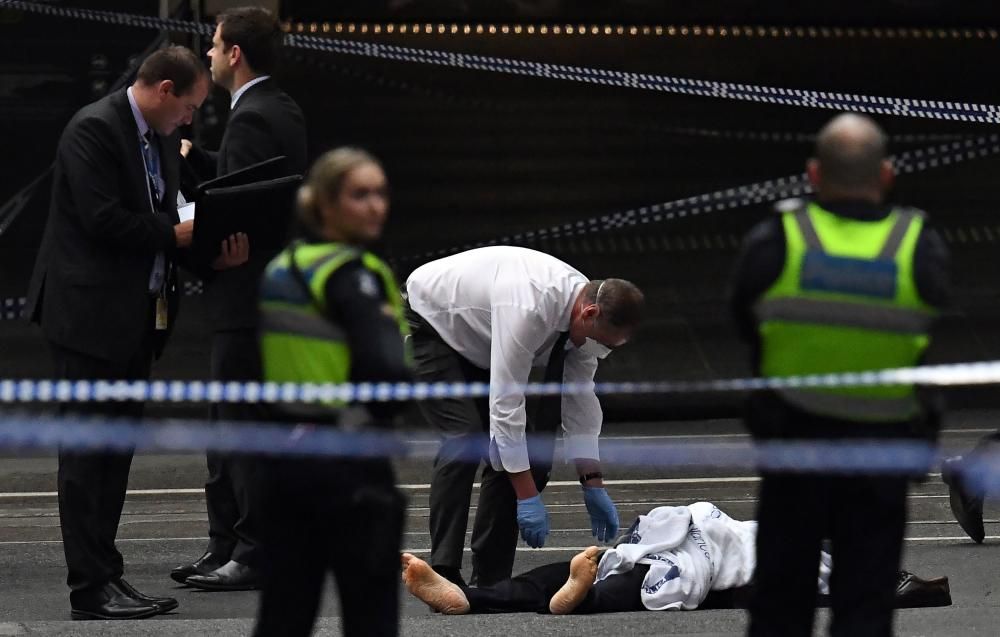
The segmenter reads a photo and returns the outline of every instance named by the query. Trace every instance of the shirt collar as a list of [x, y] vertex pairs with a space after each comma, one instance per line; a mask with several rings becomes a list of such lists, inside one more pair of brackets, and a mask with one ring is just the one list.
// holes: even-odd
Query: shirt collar
[[133, 89], [130, 85], [126, 92], [133, 116], [137, 125], [138, 131], [141, 136], [145, 137], [150, 128], [150, 127], [144, 118], [138, 106], [133, 94]]
[[271, 77], [268, 75], [261, 75], [246, 83], [233, 93], [231, 100], [231, 110], [233, 109], [242, 95], [251, 87]]

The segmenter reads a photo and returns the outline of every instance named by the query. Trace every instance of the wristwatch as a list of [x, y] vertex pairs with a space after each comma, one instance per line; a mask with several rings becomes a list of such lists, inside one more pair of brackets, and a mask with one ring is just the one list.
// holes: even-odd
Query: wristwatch
[[579, 479], [582, 486], [588, 481], [594, 479], [603, 479], [603, 473], [599, 471], [593, 472], [582, 475]]

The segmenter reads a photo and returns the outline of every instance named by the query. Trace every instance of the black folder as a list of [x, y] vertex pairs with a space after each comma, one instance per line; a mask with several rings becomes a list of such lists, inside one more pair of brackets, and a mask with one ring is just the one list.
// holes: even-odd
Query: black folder
[[271, 180], [287, 176], [290, 172], [287, 168], [287, 159], [286, 155], [280, 155], [198, 184], [193, 201], [198, 201], [207, 190], [237, 186], [251, 183]]
[[286, 243], [294, 210], [296, 194], [303, 178], [298, 174], [266, 180], [223, 187], [211, 187], [203, 190], [197, 202], [192, 251], [197, 261], [203, 264], [209, 264], [220, 254], [222, 241], [230, 235], [241, 232], [248, 234], [251, 253], [263, 254], [278, 252]]

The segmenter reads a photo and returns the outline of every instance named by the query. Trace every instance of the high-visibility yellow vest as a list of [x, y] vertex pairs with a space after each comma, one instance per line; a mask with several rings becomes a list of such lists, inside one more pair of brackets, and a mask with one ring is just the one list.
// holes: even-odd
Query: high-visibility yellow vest
[[[409, 332], [398, 287], [391, 269], [372, 253], [340, 243], [302, 244], [294, 243], [268, 263], [260, 287], [260, 347], [264, 381], [304, 383], [343, 383], [350, 380], [351, 354], [344, 329], [327, 317], [325, 291], [328, 279], [344, 265], [357, 261], [376, 275], [381, 283], [404, 342]], [[329, 401], [319, 405], [282, 405], [280, 410], [306, 418], [330, 416], [343, 405], [343, 401]]]
[[[761, 346], [761, 374], [766, 377], [865, 371], [917, 365], [929, 342], [928, 330], [936, 312], [920, 299], [914, 279], [914, 252], [923, 224], [923, 213], [910, 209], [893, 210], [886, 218], [872, 222], [840, 217], [813, 203], [797, 210], [781, 213], [787, 249], [783, 272], [755, 305]], [[891, 386], [788, 389], [777, 392], [788, 402], [810, 413], [859, 422], [908, 421], [920, 412], [913, 385]]]

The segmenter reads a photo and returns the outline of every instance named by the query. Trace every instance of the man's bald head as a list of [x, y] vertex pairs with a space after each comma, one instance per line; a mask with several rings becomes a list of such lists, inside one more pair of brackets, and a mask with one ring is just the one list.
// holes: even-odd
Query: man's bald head
[[866, 198], [880, 197], [891, 183], [891, 168], [886, 159], [887, 139], [881, 128], [868, 116], [853, 114], [842, 114], [833, 119], [821, 129], [817, 140], [815, 157], [810, 162], [810, 176], [820, 196], [828, 195], [839, 196], [854, 196]]

